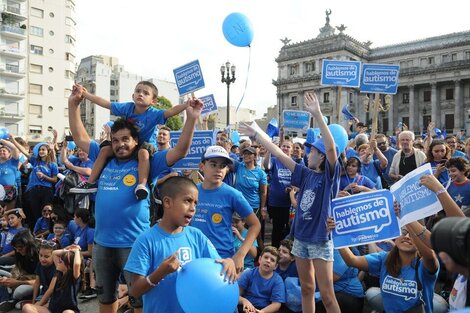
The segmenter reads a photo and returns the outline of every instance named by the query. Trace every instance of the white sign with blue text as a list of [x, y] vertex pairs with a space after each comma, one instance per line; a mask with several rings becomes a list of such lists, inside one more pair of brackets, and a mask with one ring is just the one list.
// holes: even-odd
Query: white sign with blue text
[[200, 65], [198, 60], [196, 60], [177, 68], [173, 70], [178, 90], [180, 96], [188, 94], [205, 87], [205, 85]]
[[401, 207], [400, 216], [400, 225], [403, 226], [413, 222], [435, 214], [443, 209], [435, 193], [424, 186], [420, 185], [420, 178], [424, 175], [433, 175], [431, 165], [428, 162], [409, 173], [397, 182], [391, 186], [390, 190]]
[[[215, 145], [215, 135], [214, 131], [197, 130], [194, 133], [192, 141], [188, 155], [184, 158], [175, 163], [172, 168], [176, 170], [193, 169], [198, 169], [201, 158], [207, 147]], [[181, 131], [170, 131], [170, 144], [171, 148], [174, 148], [181, 135]]]
[[337, 198], [332, 200], [332, 213], [336, 225], [332, 235], [335, 249], [382, 241], [392, 239], [400, 236], [400, 229], [398, 219], [394, 213], [393, 206], [393, 197], [389, 190], [377, 190], [379, 191], [366, 192], [346, 197]]
[[203, 117], [217, 111], [217, 106], [213, 94], [212, 94], [198, 98], [203, 102], [203, 108], [201, 114], [202, 118]]
[[360, 83], [360, 76], [361, 62], [357, 61], [348, 61], [332, 60], [324, 59], [322, 62], [322, 66], [321, 85], [325, 85], [351, 87], [355, 88], [359, 87]]
[[367, 63], [363, 63], [362, 68], [361, 83], [360, 92], [365, 93], [372, 93], [393, 94], [397, 93], [398, 84], [400, 68], [400, 65], [381, 64]]
[[289, 110], [284, 110], [283, 113], [283, 126], [285, 130], [301, 130], [306, 131], [309, 127], [310, 123], [311, 115], [310, 113], [305, 111]]

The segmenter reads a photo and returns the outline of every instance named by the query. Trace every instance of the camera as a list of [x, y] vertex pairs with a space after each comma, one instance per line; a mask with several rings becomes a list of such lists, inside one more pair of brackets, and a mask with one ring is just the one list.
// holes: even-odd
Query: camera
[[73, 136], [69, 135], [68, 135], [66, 137], [65, 135], [65, 140], [69, 142], [74, 141]]
[[441, 220], [433, 227], [431, 234], [431, 240], [432, 246], [436, 253], [441, 252], [445, 252], [457, 263], [466, 267], [470, 267], [470, 218], [460, 217], [449, 217]]

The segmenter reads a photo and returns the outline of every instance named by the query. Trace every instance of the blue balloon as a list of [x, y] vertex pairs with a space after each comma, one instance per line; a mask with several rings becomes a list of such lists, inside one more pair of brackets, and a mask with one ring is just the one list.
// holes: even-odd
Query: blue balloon
[[38, 154], [40, 147], [44, 145], [48, 146], [50, 145], [46, 142], [42, 142], [37, 144], [36, 144], [34, 148], [33, 149], [33, 156], [37, 157], [38, 155]]
[[240, 135], [239, 135], [238, 131], [233, 131], [231, 134], [231, 138], [229, 139], [231, 139], [233, 144], [238, 146], [239, 144], [240, 139]]
[[109, 121], [104, 124], [110, 127], [110, 128], [114, 125], [114, 121]]
[[71, 141], [67, 142], [67, 149], [72, 150], [74, 150], [76, 147], [76, 145], [74, 141]]
[[197, 313], [204, 312], [209, 313], [230, 312], [234, 312], [237, 306], [239, 295], [239, 288], [238, 283], [234, 283], [230, 284], [228, 281], [224, 281], [224, 277], [220, 275], [223, 267], [220, 263], [216, 263], [215, 260], [208, 258], [200, 258], [185, 264], [177, 274], [176, 283], [176, 292], [179, 303], [185, 313]]
[[8, 139], [8, 130], [5, 128], [0, 128], [0, 139]]
[[346, 149], [348, 142], [348, 135], [344, 127], [338, 124], [331, 124], [327, 126], [329, 128], [331, 133], [338, 148], [340, 153], [344, 151]]
[[323, 116], [324, 123], [325, 122], [328, 126], [329, 123], [328, 118], [325, 116]]
[[224, 19], [222, 27], [223, 33], [227, 41], [234, 45], [239, 47], [243, 47], [250, 46], [253, 39], [253, 30], [252, 25], [250, 21], [244, 14], [240, 13], [231, 13]]

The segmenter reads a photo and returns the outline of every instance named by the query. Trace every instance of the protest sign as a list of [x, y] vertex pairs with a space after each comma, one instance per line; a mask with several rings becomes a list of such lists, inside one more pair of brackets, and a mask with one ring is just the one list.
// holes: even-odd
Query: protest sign
[[359, 87], [360, 83], [360, 75], [361, 61], [348, 61], [332, 60], [324, 59], [322, 62], [322, 68], [321, 85], [326, 86], [330, 85], [334, 86], [355, 87]]
[[309, 128], [311, 116], [312, 115], [308, 112], [304, 111], [288, 110], [284, 110], [283, 113], [283, 125], [285, 130], [301, 130], [305, 132]]
[[[172, 168], [176, 170], [193, 169], [198, 169], [201, 158], [207, 147], [215, 145], [215, 135], [214, 131], [201, 131], [195, 131], [193, 137], [192, 141], [188, 155], [184, 158], [175, 163]], [[171, 131], [170, 134], [170, 145], [172, 149], [175, 146], [178, 140], [181, 135], [181, 131]]]
[[365, 93], [374, 93], [393, 94], [397, 93], [398, 84], [400, 67], [399, 65], [383, 64], [364, 63], [362, 67], [361, 83], [360, 92]]
[[433, 175], [430, 163], [426, 163], [409, 173], [389, 188], [393, 195], [400, 205], [401, 209], [400, 214], [400, 226], [408, 225], [411, 222], [416, 221], [435, 214], [443, 209], [435, 193], [424, 186], [420, 186], [420, 178], [424, 175]]
[[400, 230], [397, 217], [395, 216], [393, 208], [393, 197], [389, 190], [377, 190], [379, 191], [366, 192], [346, 197], [337, 198], [332, 200], [332, 212], [336, 226], [333, 232], [333, 241], [335, 249], [346, 247], [359, 245], [386, 240], [398, 237], [400, 234]]
[[173, 70], [178, 90], [180, 96], [191, 93], [197, 90], [204, 88], [205, 85], [200, 65], [198, 60], [194, 61], [177, 68]]
[[217, 111], [217, 106], [213, 94], [212, 94], [198, 98], [203, 102], [203, 108], [201, 112], [201, 116], [203, 117]]

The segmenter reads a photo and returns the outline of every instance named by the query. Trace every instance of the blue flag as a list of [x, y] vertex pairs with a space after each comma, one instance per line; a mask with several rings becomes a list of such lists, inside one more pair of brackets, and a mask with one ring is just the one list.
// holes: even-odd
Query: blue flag
[[278, 122], [274, 117], [269, 123], [267, 126], [267, 127], [266, 131], [269, 137], [279, 136], [279, 131]]
[[356, 118], [349, 110], [349, 105], [347, 104], [345, 104], [342, 109], [342, 112], [345, 120], [355, 120]]

